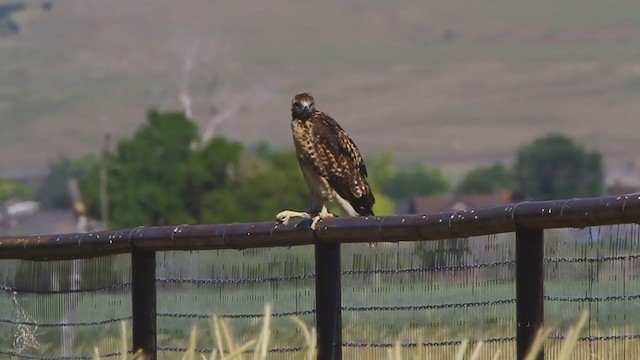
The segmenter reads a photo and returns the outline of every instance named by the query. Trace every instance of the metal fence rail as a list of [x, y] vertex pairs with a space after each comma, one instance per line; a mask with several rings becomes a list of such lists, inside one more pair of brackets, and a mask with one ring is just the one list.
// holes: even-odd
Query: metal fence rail
[[[340, 244], [437, 240], [516, 232], [515, 260], [502, 260], [494, 262], [440, 267], [437, 271], [451, 271], [510, 266], [516, 267], [516, 298], [442, 305], [467, 307], [516, 303], [517, 335], [513, 337], [485, 339], [489, 342], [517, 341], [517, 358], [522, 359], [543, 321], [545, 300], [560, 302], [590, 302], [637, 299], [638, 294], [609, 297], [588, 296], [582, 297], [544, 296], [544, 265], [551, 263], [596, 263], [606, 261], [614, 262], [638, 258], [640, 255], [614, 256], [602, 258], [544, 258], [543, 229], [570, 228], [640, 222], [640, 195], [521, 203], [497, 207], [422, 215], [350, 218], [336, 218], [320, 223], [318, 230], [312, 232], [306, 223], [278, 224], [271, 222], [217, 225], [187, 225], [156, 227], [141, 227], [123, 230], [41, 236], [0, 238], [0, 259], [48, 260], [85, 258], [130, 253], [132, 266], [131, 282], [102, 287], [96, 286], [93, 290], [114, 290], [131, 287], [132, 299], [133, 347], [144, 351], [150, 359], [156, 359], [156, 350], [181, 351], [178, 347], [156, 346], [156, 317], [186, 316], [157, 311], [156, 289], [158, 284], [194, 284], [237, 283], [304, 280], [315, 278], [316, 308], [298, 311], [302, 315], [316, 314], [319, 359], [341, 359], [343, 347], [360, 347], [362, 343], [342, 341], [342, 312], [380, 310], [375, 307], [342, 306], [340, 280], [363, 274], [396, 274], [421, 272], [425, 268], [384, 269], [340, 271]], [[315, 274], [307, 273], [289, 277], [273, 277], [242, 279], [186, 279], [156, 278], [156, 252], [178, 250], [242, 249], [298, 245], [315, 245]], [[415, 304], [392, 307], [395, 311], [425, 309], [434, 305]], [[21, 290], [4, 287], [0, 291]], [[432, 342], [427, 346], [438, 346], [440, 342]], [[391, 346], [379, 342], [378, 347]], [[405, 343], [409, 348], [418, 344]], [[284, 349], [273, 351], [294, 351]]]

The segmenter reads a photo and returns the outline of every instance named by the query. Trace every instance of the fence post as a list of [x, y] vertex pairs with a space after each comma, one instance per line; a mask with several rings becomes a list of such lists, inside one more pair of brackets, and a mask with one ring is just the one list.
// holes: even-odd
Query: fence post
[[142, 350], [144, 354], [143, 359], [148, 360], [157, 360], [156, 347], [156, 285], [155, 281], [156, 269], [155, 252], [143, 251], [133, 251], [132, 254], [132, 323], [133, 351]]
[[338, 360], [342, 360], [342, 335], [341, 312], [341, 280], [340, 247], [340, 243], [328, 244], [319, 243], [315, 245], [315, 262], [316, 276], [315, 283], [316, 305], [317, 347], [318, 349], [317, 358], [322, 360], [327, 359]]
[[[516, 231], [516, 285], [517, 355], [517, 359], [523, 360], [535, 338], [539, 329], [543, 327], [544, 311], [544, 269], [543, 265], [544, 253], [544, 237], [543, 229], [527, 229], [517, 226]], [[544, 360], [544, 347], [535, 359]]]

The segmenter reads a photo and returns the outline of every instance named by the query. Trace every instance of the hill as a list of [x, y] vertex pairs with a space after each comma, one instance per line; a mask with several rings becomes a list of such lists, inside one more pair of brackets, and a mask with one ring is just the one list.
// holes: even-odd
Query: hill
[[544, 0], [533, 2], [522, 0], [431, 1], [403, 0], [390, 3], [372, 0], [301, 2], [291, 0], [239, 1], [227, 2], [203, 0], [141, 0], [126, 2], [91, 0], [56, 1], [50, 12], [23, 18], [19, 35], [0, 37], [0, 145], [0, 171], [6, 174], [22, 168], [41, 168], [61, 151], [72, 156], [99, 151], [103, 131], [110, 131], [117, 137], [129, 135], [143, 121], [147, 107], [177, 108], [186, 57], [194, 62], [188, 81], [196, 120], [205, 128], [211, 107], [230, 116], [216, 129], [225, 135], [249, 143], [264, 141], [280, 146], [290, 146], [289, 105], [292, 94], [306, 89], [314, 93], [319, 108], [335, 116], [367, 154], [394, 148], [401, 160], [445, 163], [480, 162], [507, 157], [521, 144], [550, 131], [566, 132], [588, 147], [602, 150], [609, 161], [635, 159], [640, 152], [639, 132], [640, 94], [640, 2], [625, 0]]

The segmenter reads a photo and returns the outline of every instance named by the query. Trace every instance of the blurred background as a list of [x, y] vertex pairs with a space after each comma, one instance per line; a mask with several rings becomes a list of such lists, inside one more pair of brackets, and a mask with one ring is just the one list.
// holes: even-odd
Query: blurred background
[[[625, 194], [640, 191], [640, 1], [634, 0], [331, 0], [319, 1], [269, 0], [256, 1], [168, 0], [0, 0], [0, 234], [45, 234], [154, 225], [270, 221], [283, 209], [305, 209], [307, 191], [293, 152], [290, 106], [294, 93], [312, 91], [319, 109], [332, 115], [358, 144], [366, 161], [378, 215], [442, 212], [522, 201]], [[496, 234], [472, 239], [449, 239], [437, 242], [390, 243], [371, 248], [364, 244], [342, 246], [343, 333], [346, 358], [382, 358], [394, 341], [427, 341], [438, 358], [451, 358], [462, 339], [485, 339], [485, 358], [515, 353], [515, 292], [513, 234]], [[189, 327], [207, 328], [210, 313], [228, 319], [241, 338], [255, 330], [265, 302], [274, 305], [273, 352], [297, 359], [304, 343], [287, 316], [294, 313], [313, 326], [315, 269], [311, 246], [291, 248], [157, 253], [158, 347], [164, 359], [173, 359], [185, 353]], [[95, 347], [110, 357], [120, 340], [120, 321], [130, 325], [132, 304], [129, 254], [85, 260], [42, 262], [10, 260], [0, 264], [0, 354], [33, 358], [91, 358]], [[640, 232], [637, 225], [617, 225], [545, 232], [545, 305], [550, 325], [557, 326], [546, 355], [557, 353], [563, 331], [586, 309], [590, 315], [587, 335], [578, 348], [591, 358], [635, 358], [640, 349], [637, 304], [640, 293]], [[197, 346], [206, 354], [214, 344], [201, 339]]]
[[626, 193], [637, 190], [639, 184], [640, 124], [640, 2], [629, 0], [544, 0], [535, 2], [520, 0], [401, 0], [390, 2], [367, 0], [308, 2], [281, 0], [217, 2], [207, 1], [1, 0], [0, 5], [0, 191], [2, 233], [46, 233], [72, 231], [78, 226], [71, 210], [88, 215], [92, 228], [112, 228], [155, 224], [270, 220], [282, 208], [304, 208], [306, 191], [293, 155], [289, 122], [291, 97], [299, 91], [313, 92], [318, 108], [332, 115], [347, 130], [364, 153], [378, 201], [376, 208], [378, 214], [439, 211], [509, 202], [515, 196], [542, 199]]

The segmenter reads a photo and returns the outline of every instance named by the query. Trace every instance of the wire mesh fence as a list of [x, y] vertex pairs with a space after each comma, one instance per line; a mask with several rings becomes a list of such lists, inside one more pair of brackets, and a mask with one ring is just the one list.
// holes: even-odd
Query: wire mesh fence
[[158, 255], [158, 278], [156, 282], [158, 294], [158, 346], [163, 358], [179, 358], [178, 354], [170, 355], [186, 351], [186, 341], [191, 327], [196, 326], [202, 333], [196, 346], [199, 352], [206, 353], [213, 351], [214, 345], [210, 316], [214, 314], [225, 320], [233, 331], [239, 343], [256, 333], [263, 318], [264, 304], [272, 304], [271, 337], [271, 352], [298, 357], [303, 345], [303, 337], [289, 317], [297, 316], [307, 323], [314, 324], [315, 306], [313, 249], [310, 245], [288, 249], [250, 249], [239, 252], [231, 250], [205, 251], [191, 253], [179, 252], [165, 252]]
[[[638, 310], [638, 299], [640, 299], [640, 285], [637, 280], [640, 273], [640, 244], [639, 227], [635, 225], [617, 225], [574, 229], [549, 231], [545, 243], [545, 302], [547, 318], [550, 325], [556, 325], [560, 330], [567, 327], [575, 318], [571, 315], [586, 311], [590, 314], [585, 332], [581, 338], [576, 358], [590, 354], [599, 354], [602, 358], [631, 359], [636, 357], [640, 348], [640, 314]], [[558, 330], [552, 335], [546, 352], [552, 356], [557, 353], [562, 336]]]
[[[485, 342], [480, 359], [491, 359], [498, 350], [508, 358], [515, 353], [516, 306], [514, 237], [512, 233], [468, 238], [457, 238], [439, 241], [382, 243], [372, 247], [365, 244], [346, 244], [342, 246], [342, 346], [345, 359], [385, 358], [387, 349], [398, 342], [406, 353], [424, 350], [433, 357], [451, 357], [464, 339]], [[157, 253], [157, 347], [160, 359], [179, 359], [186, 350], [190, 328], [194, 326], [201, 330], [196, 347], [200, 354], [209, 354], [215, 347], [210, 321], [211, 314], [216, 314], [228, 322], [239, 342], [256, 333], [263, 316], [264, 303], [272, 303], [273, 313], [270, 358], [299, 359], [305, 345], [300, 331], [289, 317], [297, 316], [310, 326], [315, 326], [315, 274], [313, 246], [299, 246], [290, 248], [276, 248]], [[131, 264], [129, 255], [116, 255], [92, 259], [42, 262], [11, 260], [0, 261], [0, 357], [35, 359], [91, 359], [97, 348], [102, 357], [115, 357], [122, 352], [122, 322], [126, 327], [125, 339], [130, 339], [131, 317]], [[589, 311], [589, 321], [578, 347], [575, 357], [634, 358], [640, 348], [638, 300], [640, 296], [640, 232], [637, 225], [614, 225], [576, 229], [547, 230], [545, 234], [545, 309], [547, 324], [556, 328], [545, 351], [549, 358], [556, 357], [565, 329], [576, 321], [581, 311]], [[124, 348], [131, 351], [130, 342]]]
[[42, 262], [12, 260], [0, 261], [0, 357], [36, 359], [92, 359], [97, 348], [101, 357], [114, 357], [120, 354], [122, 324], [128, 325], [131, 321], [130, 272], [130, 255], [118, 255], [94, 259]]

